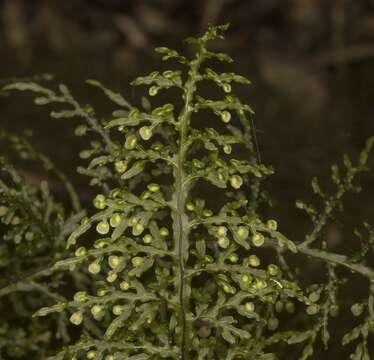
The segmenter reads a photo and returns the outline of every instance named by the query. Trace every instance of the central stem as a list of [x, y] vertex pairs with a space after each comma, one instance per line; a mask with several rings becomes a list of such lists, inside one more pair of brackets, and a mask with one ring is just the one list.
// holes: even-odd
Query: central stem
[[173, 213], [174, 237], [176, 241], [176, 247], [178, 262], [178, 290], [180, 310], [181, 334], [181, 339], [180, 360], [189, 360], [188, 339], [188, 328], [186, 310], [189, 306], [189, 294], [186, 294], [185, 273], [185, 264], [188, 258], [189, 246], [189, 234], [188, 217], [185, 211], [185, 205], [188, 193], [188, 189], [185, 180], [184, 163], [186, 159], [186, 155], [187, 149], [185, 145], [189, 123], [193, 109], [192, 105], [194, 93], [196, 89], [197, 74], [202, 58], [199, 51], [196, 57], [191, 63], [188, 80], [186, 81], [184, 93], [184, 106], [179, 116], [179, 148], [176, 160], [177, 165], [174, 172], [175, 182], [175, 191], [173, 201], [175, 205], [175, 210]]

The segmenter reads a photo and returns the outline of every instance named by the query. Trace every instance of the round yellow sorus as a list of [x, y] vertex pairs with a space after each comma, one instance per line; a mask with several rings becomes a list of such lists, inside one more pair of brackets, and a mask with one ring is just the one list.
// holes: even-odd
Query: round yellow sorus
[[263, 235], [259, 233], [255, 233], [252, 237], [252, 241], [253, 245], [257, 247], [261, 247], [264, 244], [265, 240], [264, 236]]
[[239, 226], [236, 230], [236, 234], [239, 238], [244, 240], [245, 239], [247, 238], [249, 234], [249, 229], [244, 226]]
[[115, 255], [112, 255], [108, 257], [108, 262], [109, 266], [113, 269], [115, 269], [120, 265], [121, 261], [120, 257], [119, 257]]
[[161, 142], [157, 142], [153, 144], [152, 143], [151, 148], [156, 151], [161, 151], [163, 147], [163, 144], [159, 143]]
[[222, 172], [218, 172], [217, 176], [219, 181], [224, 182], [225, 182], [225, 176]]
[[266, 225], [268, 229], [272, 231], [276, 231], [278, 226], [277, 221], [272, 219], [271, 219], [267, 221]]
[[268, 268], [267, 270], [269, 275], [272, 276], [277, 276], [279, 273], [279, 268], [278, 266], [274, 264], [270, 264], [269, 266], [268, 264]]
[[202, 213], [203, 216], [205, 217], [209, 217], [213, 216], [213, 211], [209, 209], [204, 209]]
[[149, 191], [154, 192], [158, 192], [160, 189], [160, 185], [159, 185], [155, 183], [150, 183], [152, 184], [148, 184], [147, 187]]
[[152, 130], [151, 128], [147, 126], [144, 126], [139, 129], [139, 134], [142, 139], [146, 141], [150, 139], [152, 136], [153, 135]]
[[93, 203], [95, 207], [96, 208], [100, 210], [104, 209], [106, 206], [105, 200], [106, 200], [105, 196], [101, 194], [98, 194], [95, 198], [93, 202]]
[[88, 351], [86, 355], [87, 359], [91, 360], [95, 358], [96, 356], [96, 352], [92, 350], [90, 351]]
[[122, 173], [126, 171], [127, 167], [127, 163], [125, 161], [121, 160], [120, 161], [116, 161], [115, 164], [115, 168], [118, 173]]
[[86, 248], [82, 246], [83, 247], [79, 247], [75, 252], [75, 256], [78, 257], [84, 257], [87, 253], [87, 252]]
[[235, 189], [239, 189], [243, 184], [243, 180], [241, 176], [237, 175], [233, 175], [230, 179], [230, 183], [233, 188]]
[[352, 314], [356, 317], [361, 315], [364, 309], [364, 305], [360, 303], [356, 303], [351, 306], [351, 310]]
[[150, 234], [146, 234], [143, 238], [143, 242], [146, 244], [150, 244], [153, 240], [152, 236]]
[[98, 223], [96, 227], [96, 230], [99, 234], [104, 235], [108, 233], [110, 229], [109, 223], [106, 221], [102, 221]]
[[268, 285], [266, 281], [267, 280], [261, 279], [256, 279], [254, 285], [253, 283], [253, 288], [254, 288], [258, 290], [265, 289]]
[[95, 241], [94, 246], [96, 249], [100, 249], [103, 248], [109, 244], [107, 240], [101, 239], [99, 239]]
[[197, 168], [200, 169], [204, 168], [205, 165], [204, 162], [201, 161], [197, 159], [193, 159], [192, 161], [192, 165]]
[[318, 313], [320, 309], [320, 306], [317, 304], [311, 304], [313, 305], [309, 305], [306, 309], [306, 313], [309, 315], [314, 315]]
[[148, 89], [150, 90], [148, 91], [150, 96], [154, 96], [157, 95], [159, 88], [156, 86], [152, 86]]
[[186, 209], [189, 211], [193, 211], [195, 210], [195, 206], [192, 202], [188, 202], [186, 205]]
[[151, 192], [149, 191], [144, 191], [141, 195], [141, 199], [144, 200], [148, 199], [151, 195]]
[[310, 301], [315, 302], [317, 302], [320, 298], [320, 293], [316, 291], [312, 291], [314, 292], [310, 293], [308, 297]]
[[167, 70], [163, 72], [162, 75], [167, 78], [172, 78], [174, 76], [175, 72], [171, 70]]
[[103, 313], [103, 306], [98, 304], [94, 305], [93, 305], [90, 310], [92, 315], [96, 320], [100, 319]]
[[139, 267], [143, 262], [143, 258], [141, 257], [133, 257], [131, 261], [133, 266], [135, 267]]
[[81, 221], [81, 225], [85, 225], [89, 223], [89, 218], [87, 217], [83, 217]]
[[228, 258], [232, 263], [236, 263], [239, 259], [238, 255], [235, 253], [231, 254], [230, 255]]
[[249, 258], [249, 265], [253, 267], [258, 267], [260, 264], [260, 259], [255, 255], [250, 255]]
[[230, 112], [226, 111], [222, 111], [220, 115], [223, 122], [227, 123], [230, 122], [231, 118], [231, 116]]
[[106, 280], [110, 283], [112, 283], [118, 278], [118, 274], [116, 272], [110, 271], [107, 277], [106, 276]]
[[78, 303], [82, 303], [86, 301], [87, 299], [87, 293], [84, 291], [80, 291], [76, 293], [75, 293], [74, 297], [74, 301]]
[[128, 222], [129, 226], [135, 226], [138, 222], [139, 220], [134, 216], [133, 216], [129, 218]]
[[126, 291], [130, 288], [130, 284], [126, 281], [122, 281], [120, 284], [120, 289], [124, 291]]
[[217, 230], [217, 232], [218, 236], [222, 237], [226, 236], [227, 230], [228, 229], [224, 226], [219, 226]]
[[253, 312], [255, 310], [255, 306], [253, 302], [246, 302], [244, 306], [246, 311], [249, 312]]
[[227, 83], [224, 83], [223, 85], [223, 89], [226, 93], [230, 93], [231, 91], [231, 85]]
[[169, 234], [169, 230], [167, 228], [163, 227], [161, 228], [160, 229], [160, 235], [163, 237], [167, 237]]
[[246, 274], [245, 274], [243, 275], [242, 276], [242, 280], [245, 284], [249, 284], [252, 280], [252, 277], [250, 275]]
[[109, 222], [112, 227], [115, 228], [121, 223], [122, 218], [120, 214], [116, 213], [112, 215]]
[[104, 288], [99, 289], [97, 291], [97, 295], [100, 297], [105, 296], [108, 292], [108, 290]]
[[90, 264], [89, 263], [88, 270], [91, 274], [98, 274], [101, 270], [101, 266], [99, 262], [97, 261], [95, 261]]
[[83, 316], [81, 312], [78, 311], [78, 312], [73, 313], [70, 318], [71, 319], [69, 319], [71, 323], [77, 326], [81, 324], [83, 320]]
[[135, 236], [139, 236], [144, 230], [144, 226], [140, 223], [139, 223], [135, 224], [135, 225], [132, 230], [132, 234]]
[[130, 150], [134, 149], [135, 148], [137, 143], [137, 139], [135, 135], [132, 134], [128, 136], [125, 141], [125, 149]]
[[233, 287], [227, 284], [224, 284], [223, 286], [223, 290], [227, 293], [234, 294], [236, 293], [236, 289]]
[[117, 316], [118, 316], [122, 313], [124, 309], [123, 310], [123, 306], [119, 305], [115, 305], [112, 309], [112, 313]]
[[225, 249], [228, 248], [228, 247], [230, 243], [229, 239], [225, 237], [220, 237], [218, 240], [218, 244], [221, 248]]
[[232, 151], [232, 146], [228, 144], [226, 144], [225, 146], [224, 144], [223, 150], [225, 154], [230, 154]]

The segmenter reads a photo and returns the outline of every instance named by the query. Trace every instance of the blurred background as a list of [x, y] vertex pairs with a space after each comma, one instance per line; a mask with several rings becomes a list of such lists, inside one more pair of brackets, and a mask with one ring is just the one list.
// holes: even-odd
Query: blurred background
[[[140, 98], [142, 89], [131, 89], [127, 84], [136, 77], [160, 68], [160, 62], [153, 51], [156, 46], [166, 46], [180, 50], [184, 49], [183, 38], [204, 31], [208, 23], [232, 23], [225, 41], [213, 45], [220, 51], [228, 52], [236, 61], [224, 70], [234, 71], [252, 80], [251, 87], [238, 89], [240, 97], [256, 110], [255, 124], [261, 157], [264, 163], [274, 165], [277, 173], [264, 184], [272, 195], [274, 207], [264, 210], [266, 216], [274, 216], [280, 223], [281, 230], [297, 242], [311, 226], [305, 216], [297, 211], [294, 205], [297, 198], [312, 199], [309, 183], [314, 176], [319, 176], [322, 185], [329, 188], [330, 165], [340, 160], [343, 151], [352, 156], [357, 155], [368, 137], [374, 134], [374, 0], [67, 0], [0, 0], [0, 79], [20, 78], [45, 73], [54, 74], [57, 82], [66, 82], [77, 99], [105, 110], [108, 105], [105, 97], [89, 88], [84, 82], [88, 78], [97, 79], [111, 89], [121, 92], [135, 104]], [[88, 201], [94, 192], [86, 187], [87, 179], [75, 173], [75, 168], [82, 162], [77, 155], [85, 145], [72, 135], [77, 122], [49, 119], [47, 110], [33, 105], [31, 95], [17, 95], [0, 98], [0, 127], [16, 132], [33, 129], [35, 144], [49, 155], [73, 178], [83, 197]], [[357, 247], [351, 230], [365, 220], [374, 224], [374, 171], [362, 177], [363, 193], [347, 197], [346, 211], [339, 221], [327, 229], [326, 237], [333, 247], [349, 249]], [[31, 168], [24, 171], [31, 181], [39, 181], [40, 174]], [[303, 272], [310, 277], [314, 269], [313, 264]]]
[[[181, 39], [204, 31], [208, 23], [231, 23], [226, 40], [215, 45], [235, 58], [235, 63], [230, 68], [252, 80], [252, 86], [239, 90], [242, 99], [252, 105], [256, 112], [255, 122], [261, 155], [264, 162], [275, 165], [276, 174], [268, 183], [269, 190], [273, 190], [276, 213], [281, 219], [285, 230], [295, 228], [294, 200], [305, 193], [312, 177], [316, 175], [328, 182], [330, 164], [338, 160], [343, 150], [353, 156], [363, 145], [366, 138], [374, 134], [374, 0], [139, 0], [135, 1], [117, 0], [0, 0], [0, 79], [26, 77], [43, 73], [53, 73], [57, 82], [65, 82], [80, 101], [99, 105], [107, 100], [96, 91], [92, 92], [84, 83], [87, 78], [95, 78], [134, 101], [140, 97], [142, 89], [131, 90], [128, 84], [133, 78], [159, 68], [160, 61], [153, 51], [154, 47], [163, 45], [180, 49], [184, 46]], [[30, 128], [36, 133], [34, 139], [42, 150], [52, 154], [54, 159], [69, 172], [73, 174], [80, 161], [76, 154], [82, 147], [81, 139], [76, 139], [71, 135], [76, 122], [49, 120], [45, 109], [36, 109], [28, 95], [24, 99], [18, 95], [8, 98], [0, 98], [1, 126], [13, 132]], [[366, 193], [365, 202], [357, 200], [349, 205], [353, 220], [373, 215], [374, 209]], [[373, 196], [374, 175], [364, 179], [366, 189]], [[75, 182], [82, 183], [82, 192], [86, 179], [77, 177]]]

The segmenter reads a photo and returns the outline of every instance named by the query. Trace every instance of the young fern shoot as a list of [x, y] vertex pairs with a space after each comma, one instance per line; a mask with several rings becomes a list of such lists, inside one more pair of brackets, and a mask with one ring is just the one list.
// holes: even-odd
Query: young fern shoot
[[[312, 355], [314, 342], [321, 331], [324, 335], [324, 343], [328, 343], [327, 312], [336, 302], [336, 290], [340, 284], [336, 277], [335, 266], [344, 266], [365, 276], [373, 271], [366, 266], [352, 262], [346, 257], [310, 247], [318, 238], [333, 209], [327, 208], [318, 216], [312, 213], [314, 229], [301, 244], [295, 244], [279, 232], [276, 219], [263, 219], [258, 213], [258, 205], [264, 197], [260, 190], [261, 181], [273, 173], [272, 168], [258, 162], [250, 118], [253, 109], [233, 94], [234, 84], [250, 84], [245, 77], [232, 73], [220, 73], [209, 67], [216, 62], [233, 62], [229, 55], [209, 50], [209, 42], [223, 38], [227, 25], [210, 26], [202, 36], [186, 40], [195, 50], [194, 57], [190, 59], [166, 47], [155, 48], [165, 61], [171, 59], [178, 63], [178, 70], [155, 71], [132, 82], [132, 86], [147, 85], [149, 97], [155, 98], [162, 90], [171, 89], [181, 96], [176, 101], [153, 108], [145, 96], [142, 100], [142, 107], [138, 107], [96, 81], [90, 80], [89, 84], [101, 89], [117, 107], [108, 120], [99, 120], [92, 106], [80, 106], [65, 85], [60, 85], [57, 93], [34, 82], [16, 82], [5, 86], [4, 90], [25, 90], [37, 93], [36, 105], [56, 103], [67, 108], [50, 114], [55, 118], [81, 118], [84, 122], [75, 129], [78, 136], [85, 135], [89, 131], [96, 134], [90, 148], [81, 152], [81, 158], [90, 160], [88, 166], [79, 168], [79, 172], [90, 177], [90, 184], [101, 189], [93, 201], [95, 212], [82, 220], [67, 240], [67, 247], [75, 249], [72, 256], [56, 262], [49, 271], [68, 269], [73, 272], [84, 266], [94, 279], [96, 288], [91, 291], [77, 291], [70, 301], [58, 301], [55, 305], [40, 309], [35, 316], [43, 316], [57, 312], [69, 312], [70, 323], [82, 329], [80, 339], [60, 351], [53, 359], [157, 360], [162, 359], [197, 360], [275, 359], [277, 351], [274, 346], [283, 341], [288, 345], [307, 342], [301, 358], [306, 359]], [[314, 295], [305, 296], [283, 256], [283, 250], [320, 259], [327, 263], [329, 275], [327, 284], [310, 290]], [[306, 305], [307, 315], [315, 315], [320, 308], [316, 304], [321, 296], [324, 300], [322, 316], [311, 330], [300, 332], [279, 328], [278, 312], [293, 313], [299, 304]], [[372, 143], [370, 141], [356, 168], [350, 167], [337, 195], [329, 200], [330, 207], [338, 203], [345, 192], [352, 189], [353, 176], [364, 169]], [[203, 95], [203, 82], [218, 87], [218, 96], [214, 99]], [[372, 320], [373, 299], [371, 294], [367, 304], [370, 314], [366, 323]], [[87, 239], [94, 239], [89, 247], [81, 245], [77, 241], [87, 244]], [[353, 336], [348, 336], [344, 341], [348, 343]]]
[[[232, 62], [228, 55], [210, 51], [207, 46], [211, 40], [221, 39], [225, 26], [211, 26], [203, 36], [186, 40], [197, 49], [192, 61], [165, 47], [157, 48], [164, 60], [174, 59], [187, 69], [186, 74], [179, 70], [156, 71], [147, 76], [137, 78], [131, 85], [149, 85], [149, 96], [155, 96], [162, 90], [176, 87], [182, 94], [182, 105], [178, 115], [177, 106], [169, 103], [151, 110], [147, 101], [143, 110], [132, 105], [120, 95], [111, 91], [94, 81], [88, 82], [102, 89], [121, 109], [113, 112], [113, 118], [103, 124], [97, 120], [91, 107], [82, 108], [73, 98], [66, 86], [60, 85], [58, 94], [35, 83], [16, 83], [8, 85], [5, 90], [29, 90], [39, 93], [36, 103], [41, 105], [55, 102], [69, 105], [70, 109], [51, 113], [54, 118], [79, 116], [87, 123], [78, 127], [76, 133], [81, 136], [89, 128], [101, 137], [80, 155], [91, 160], [87, 168], [79, 170], [92, 177], [91, 184], [101, 186], [104, 192], [97, 195], [94, 202], [97, 212], [84, 220], [68, 239], [68, 247], [75, 246], [78, 238], [95, 227], [97, 239], [90, 250], [82, 246], [75, 249], [75, 257], [58, 262], [53, 268], [69, 267], [72, 271], [75, 265], [88, 261], [88, 271], [97, 277], [97, 294], [78, 292], [70, 302], [61, 302], [50, 308], [43, 308], [36, 314], [40, 316], [65, 309], [71, 312], [70, 322], [78, 326], [90, 316], [101, 324], [104, 334], [101, 338], [88, 333], [75, 344], [64, 349], [57, 358], [84, 356], [97, 360], [102, 358], [155, 359], [209, 359], [223, 356], [232, 359], [251, 353], [256, 344], [256, 332], [263, 315], [279, 297], [305, 299], [296, 285], [283, 279], [276, 263], [261, 269], [256, 249], [263, 246], [267, 237], [295, 252], [295, 245], [278, 232], [276, 220], [263, 222], [246, 199], [246, 192], [255, 187], [259, 180], [272, 173], [272, 169], [257, 162], [247, 115], [252, 113], [252, 109], [232, 94], [232, 83], [248, 84], [249, 80], [233, 73], [218, 73], [205, 65], [208, 60]], [[205, 199], [193, 195], [204, 181], [219, 189], [222, 203], [214, 212]], [[212, 81], [222, 90], [223, 98], [207, 99], [198, 94], [199, 82]], [[213, 127], [199, 128], [196, 119], [207, 113], [203, 110], [212, 111], [219, 123]], [[235, 158], [233, 148], [241, 146], [249, 150], [249, 160]]]

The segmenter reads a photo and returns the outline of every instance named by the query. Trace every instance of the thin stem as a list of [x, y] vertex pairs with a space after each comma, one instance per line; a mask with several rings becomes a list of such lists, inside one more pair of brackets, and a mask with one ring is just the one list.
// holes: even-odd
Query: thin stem
[[108, 148], [109, 151], [112, 152], [116, 149], [116, 147], [110, 138], [108, 132], [104, 130], [104, 129], [95, 118], [91, 116], [85, 111], [81, 107], [78, 102], [77, 102], [73, 99], [71, 99], [71, 103], [75, 108], [79, 115], [84, 118], [94, 131], [98, 133], [103, 139]]
[[[245, 132], [243, 141], [245, 146], [249, 152], [250, 159], [253, 163], [258, 164], [262, 164], [259, 145], [258, 143], [256, 130], [254, 122], [252, 115], [249, 115], [249, 120], [245, 113], [238, 112], [238, 116], [241, 123], [243, 127]], [[259, 203], [259, 199], [261, 187], [262, 179], [255, 176], [250, 186], [251, 192], [251, 197], [248, 208], [249, 213], [253, 215], [256, 213]]]
[[179, 303], [180, 307], [182, 333], [181, 341], [180, 360], [189, 360], [188, 349], [188, 334], [186, 314], [186, 307], [188, 307], [189, 301], [186, 297], [185, 285], [185, 263], [188, 257], [189, 240], [188, 236], [189, 230], [188, 221], [188, 217], [185, 211], [185, 204], [188, 192], [188, 188], [185, 182], [186, 176], [183, 169], [185, 161], [186, 151], [186, 145], [187, 133], [190, 119], [194, 108], [192, 106], [194, 94], [196, 89], [196, 85], [198, 70], [203, 58], [200, 48], [196, 55], [196, 58], [192, 61], [188, 79], [185, 84], [184, 101], [184, 106], [179, 118], [179, 129], [180, 133], [179, 140], [179, 148], [176, 160], [177, 166], [174, 171], [175, 185], [175, 192], [173, 196], [173, 202], [176, 208], [172, 215], [178, 262], [178, 267], [179, 271], [178, 282]]
[[51, 165], [50, 166], [50, 170], [54, 172], [56, 176], [63, 184], [70, 198], [70, 201], [74, 211], [77, 212], [81, 211], [82, 207], [81, 206], [80, 200], [76, 190], [73, 184], [68, 178], [65, 173], [55, 166], [51, 160], [42, 154], [38, 154], [38, 156], [43, 163]]
[[374, 270], [364, 265], [350, 262], [348, 257], [344, 255], [338, 254], [332, 252], [328, 252], [323, 250], [315, 249], [303, 246], [297, 246], [299, 252], [312, 257], [320, 259], [328, 263], [340, 265], [352, 271], [360, 274], [374, 281]]
[[13, 145], [15, 149], [20, 145], [27, 151], [31, 153], [35, 158], [39, 160], [46, 171], [53, 172], [58, 179], [62, 182], [70, 198], [71, 203], [72, 207], [75, 212], [79, 212], [81, 209], [80, 199], [74, 186], [63, 171], [60, 170], [48, 156], [34, 148], [34, 146], [30, 143], [26, 137], [20, 136], [16, 136], [5, 131], [1, 129], [0, 134], [0, 138], [8, 140]]
[[338, 205], [341, 199], [351, 188], [353, 179], [357, 172], [354, 168], [352, 171], [348, 171], [344, 183], [340, 185], [338, 190], [335, 195], [331, 196], [329, 200], [325, 204], [323, 211], [315, 223], [312, 232], [306, 236], [304, 241], [298, 247], [307, 247], [318, 239], [321, 232], [333, 212]]
[[52, 273], [51, 266], [49, 263], [48, 266], [46, 266], [41, 269], [36, 270], [36, 271], [23, 276], [18, 281], [12, 282], [12, 280], [5, 285], [1, 287], [0, 288], [0, 298], [12, 292], [18, 291], [23, 289], [25, 286], [29, 286], [28, 284], [41, 277], [47, 276], [51, 274]]

